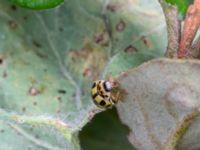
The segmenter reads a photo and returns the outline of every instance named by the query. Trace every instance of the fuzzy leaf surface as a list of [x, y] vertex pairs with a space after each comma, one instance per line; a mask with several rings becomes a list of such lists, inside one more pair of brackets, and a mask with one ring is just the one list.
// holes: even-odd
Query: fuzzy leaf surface
[[200, 89], [200, 81], [199, 77], [200, 69], [200, 62], [197, 60], [179, 60], [161, 59], [157, 59], [139, 66], [138, 68], [129, 70], [118, 77], [118, 81], [122, 89], [124, 89], [126, 94], [124, 101], [117, 106], [118, 112], [121, 119], [132, 131], [129, 136], [130, 142], [138, 149], [149, 150], [172, 149], [177, 148], [181, 150], [194, 149], [200, 149], [199, 140], [200, 132], [199, 125]]

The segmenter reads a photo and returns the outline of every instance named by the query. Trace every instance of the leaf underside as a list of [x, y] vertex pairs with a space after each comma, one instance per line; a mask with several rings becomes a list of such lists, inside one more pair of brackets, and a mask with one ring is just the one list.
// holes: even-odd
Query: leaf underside
[[128, 126], [132, 132], [130, 133], [129, 138], [130, 142], [138, 149], [150, 150], [169, 149], [173, 149], [177, 148], [182, 150], [193, 149], [200, 149], [199, 140], [200, 133], [199, 128], [199, 109], [200, 103], [199, 99], [200, 83], [199, 77], [200, 71], [200, 62], [197, 60], [183, 60], [157, 59], [144, 64], [135, 69], [130, 70], [121, 75], [117, 79], [122, 89], [124, 89], [126, 94], [124, 101], [118, 104], [117, 109], [122, 122]]

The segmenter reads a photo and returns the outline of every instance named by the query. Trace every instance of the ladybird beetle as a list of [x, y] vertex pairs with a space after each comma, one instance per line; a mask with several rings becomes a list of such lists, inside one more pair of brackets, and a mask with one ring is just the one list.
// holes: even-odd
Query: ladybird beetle
[[112, 95], [111, 94], [112, 87], [112, 83], [108, 81], [102, 80], [98, 80], [94, 82], [91, 90], [91, 95], [94, 102], [98, 107], [104, 109], [111, 108], [116, 102], [116, 101]]

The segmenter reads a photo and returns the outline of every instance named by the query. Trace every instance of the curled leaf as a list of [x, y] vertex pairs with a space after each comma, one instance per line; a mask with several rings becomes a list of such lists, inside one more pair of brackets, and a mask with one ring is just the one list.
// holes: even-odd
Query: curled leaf
[[200, 91], [200, 82], [199, 78], [200, 70], [200, 62], [193, 60], [180, 60], [158, 59], [149, 62], [134, 69], [128, 71], [118, 77], [118, 81], [121, 86], [121, 88], [125, 90], [127, 94], [123, 102], [119, 103], [117, 107], [121, 119], [132, 131], [129, 136], [129, 140], [133, 143], [136, 148], [146, 150], [173, 149], [177, 147], [180, 149], [192, 148], [189, 146], [194, 145], [194, 147], [199, 149], [200, 145], [197, 137], [200, 136], [199, 124], [197, 124], [198, 120], [196, 120], [199, 115], [199, 111], [200, 103], [199, 99]]

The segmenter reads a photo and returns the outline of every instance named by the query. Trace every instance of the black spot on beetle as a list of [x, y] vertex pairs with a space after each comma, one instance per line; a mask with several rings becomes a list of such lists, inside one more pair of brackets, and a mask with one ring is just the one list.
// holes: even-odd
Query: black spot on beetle
[[93, 101], [95, 104], [96, 105], [100, 105], [96, 102], [98, 101], [93, 100]]
[[97, 90], [100, 91], [101, 91], [101, 88], [98, 84], [97, 86]]
[[103, 99], [100, 103], [101, 106], [105, 106], [106, 103]]
[[95, 99], [98, 95], [96, 92], [93, 96], [92, 94], [92, 98]]
[[105, 95], [102, 94], [101, 97], [104, 98], [105, 98]]
[[110, 108], [111, 106], [111, 104], [110, 104], [106, 106], [106, 108]]
[[95, 82], [92, 86], [93, 89], [96, 85], [96, 84]]

